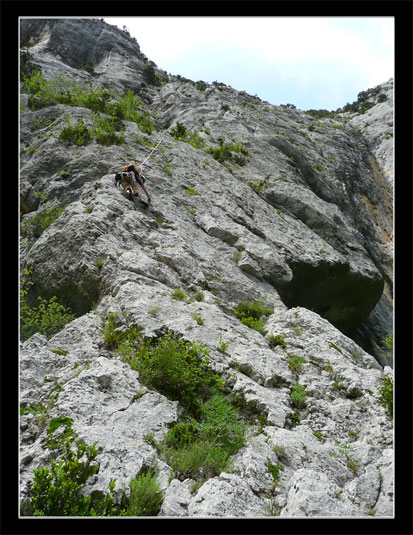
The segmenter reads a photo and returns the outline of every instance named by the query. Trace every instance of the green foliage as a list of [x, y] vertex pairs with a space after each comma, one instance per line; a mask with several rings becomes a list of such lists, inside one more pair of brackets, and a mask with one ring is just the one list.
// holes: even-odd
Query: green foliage
[[[66, 80], [60, 75], [53, 79], [46, 81], [40, 72], [35, 71], [24, 79], [23, 88], [30, 95], [28, 103], [30, 110], [39, 109], [43, 107], [61, 103], [71, 106], [85, 107], [96, 113], [103, 113], [110, 116], [109, 120], [114, 130], [120, 130], [122, 119], [129, 120], [137, 123], [143, 133], [151, 134], [154, 128], [147, 113], [142, 113], [138, 110], [141, 103], [131, 90], [115, 103], [108, 103], [114, 96], [102, 88], [92, 88], [84, 89], [77, 83]], [[103, 130], [107, 129], [109, 125], [104, 125]]]
[[341, 353], [342, 353], [342, 351], [338, 346], [331, 342], [330, 345], [330, 347]]
[[387, 355], [387, 356], [391, 357], [393, 354], [393, 336], [394, 335], [390, 334], [383, 340], [383, 342], [387, 349], [388, 350]]
[[107, 146], [117, 144], [115, 145], [123, 144], [125, 141], [123, 135], [116, 132], [120, 125], [117, 118], [113, 116], [109, 118], [96, 114], [92, 116], [95, 126], [93, 134], [96, 139], [97, 143]]
[[[163, 394], [170, 399], [178, 400], [185, 408], [186, 420], [179, 422], [172, 427], [160, 444], [155, 444], [152, 436], [147, 439], [156, 447], [179, 477], [205, 478], [212, 477], [229, 468], [229, 457], [243, 445], [245, 433], [245, 426], [238, 418], [238, 411], [218, 389], [226, 385], [214, 371], [209, 368], [209, 351], [202, 343], [185, 341], [168, 332], [164, 337], [145, 339], [139, 328], [132, 327], [125, 329], [120, 327], [116, 315], [112, 314], [104, 322], [104, 334], [106, 346], [117, 350], [123, 361], [139, 372], [139, 379], [142, 384]], [[153, 491], [151, 495], [155, 497], [157, 493]], [[148, 480], [144, 485], [151, 486]]]
[[44, 335], [48, 338], [50, 338], [63, 329], [66, 324], [74, 320], [76, 316], [70, 312], [70, 308], [67, 308], [57, 302], [57, 298], [55, 295], [47, 301], [39, 296], [38, 299], [39, 303], [38, 307], [29, 307], [26, 302], [21, 303], [20, 313], [21, 339], [25, 340], [37, 332]]
[[205, 90], [208, 86], [209, 85], [205, 82], [201, 80], [200, 80], [195, 83], [195, 87], [201, 92], [205, 91]]
[[[232, 145], [228, 145], [224, 144], [222, 139], [219, 139], [219, 147], [213, 147], [211, 146], [206, 149], [205, 148], [205, 152], [211, 155], [217, 161], [222, 164], [226, 162], [232, 162], [241, 166], [244, 166], [247, 162], [246, 156], [247, 157], [251, 156], [248, 150], [244, 148], [243, 143], [236, 143]], [[237, 154], [241, 152], [241, 156]]]
[[128, 91], [120, 100], [117, 104], [112, 104], [109, 111], [111, 115], [121, 119], [123, 119], [135, 122], [139, 127], [141, 131], [150, 135], [154, 129], [154, 127], [147, 113], [141, 113], [139, 110], [141, 104], [140, 100], [136, 97], [132, 91]]
[[189, 187], [185, 189], [184, 192], [189, 195], [199, 195], [199, 194], [194, 188], [190, 187]]
[[237, 264], [238, 265], [240, 261], [242, 256], [242, 252], [240, 251], [235, 251], [234, 254], [234, 260], [235, 264]]
[[279, 345], [283, 348], [287, 347], [286, 346], [286, 343], [282, 337], [282, 336], [279, 335], [269, 334], [267, 337], [271, 350], [272, 349], [278, 345]]
[[83, 118], [78, 119], [75, 125], [73, 126], [70, 121], [69, 117], [65, 117], [65, 120], [68, 124], [68, 126], [64, 127], [61, 132], [59, 136], [59, 140], [67, 141], [76, 145], [81, 146], [86, 145], [92, 141], [93, 137], [92, 130], [84, 124]]
[[273, 476], [275, 486], [277, 483], [278, 485], [278, 483], [280, 476], [280, 471], [284, 471], [284, 467], [281, 463], [274, 464], [268, 459], [266, 463], [266, 467], [268, 472]]
[[157, 86], [161, 85], [163, 80], [155, 71], [154, 65], [152, 62], [148, 62], [144, 64], [143, 72], [143, 76], [145, 80], [148, 85], [153, 85]]
[[172, 137], [179, 141], [184, 141], [188, 143], [192, 146], [197, 149], [201, 149], [205, 144], [204, 140], [197, 130], [195, 130], [188, 132], [184, 124], [177, 122], [175, 126], [170, 133]]
[[123, 360], [129, 363], [131, 367], [139, 372], [140, 382], [150, 388], [158, 391], [171, 399], [180, 401], [189, 412], [196, 413], [203, 400], [208, 397], [210, 389], [224, 384], [217, 374], [208, 368], [209, 358], [209, 351], [201, 342], [187, 342], [174, 337], [172, 333], [157, 339], [144, 340], [140, 332], [136, 331], [116, 348]]
[[27, 78], [31, 78], [35, 73], [41, 71], [40, 67], [34, 63], [34, 56], [27, 50], [20, 50], [20, 80], [23, 81]]
[[238, 420], [237, 414], [238, 410], [227, 400], [224, 394], [215, 392], [211, 398], [200, 406], [198, 421], [193, 418], [177, 424], [169, 430], [164, 440], [158, 447], [165, 456], [168, 463], [181, 478], [191, 477], [195, 479], [213, 477], [224, 471], [229, 469], [229, 457], [234, 454], [243, 446], [245, 434], [245, 425]]
[[115, 480], [109, 486], [109, 490], [103, 500], [92, 500], [91, 496], [85, 495], [81, 492], [88, 479], [96, 473], [99, 467], [95, 462], [98, 452], [95, 444], [87, 445], [82, 441], [75, 440], [73, 431], [70, 435], [60, 439], [59, 445], [63, 452], [62, 460], [58, 463], [52, 459], [50, 466], [42, 467], [34, 470], [34, 478], [30, 494], [33, 516], [110, 516], [123, 513], [115, 509], [113, 497]]
[[187, 129], [182, 123], [178, 122], [175, 126], [171, 131], [171, 136], [180, 141], [186, 140], [185, 139], [187, 135]]
[[185, 301], [187, 297], [184, 290], [183, 290], [179, 288], [175, 288], [172, 293], [172, 298], [176, 300], [183, 301]]
[[246, 184], [258, 194], [262, 192], [264, 189], [268, 187], [269, 183], [269, 176], [268, 176], [264, 178], [266, 179], [261, 179], [255, 182], [254, 181], [250, 181]]
[[155, 516], [159, 513], [163, 500], [163, 496], [157, 480], [155, 467], [149, 467], [147, 468], [143, 468], [140, 472], [130, 483], [130, 494], [129, 503], [127, 509], [127, 516]]
[[24, 405], [20, 406], [20, 416], [27, 414], [33, 414], [36, 420], [37, 425], [42, 428], [45, 428], [47, 418], [48, 408], [37, 402], [35, 402], [28, 405]]
[[351, 445], [349, 444], [341, 444], [340, 442], [336, 441], [335, 442], [336, 446], [339, 446], [339, 451], [333, 451], [329, 454], [332, 456], [337, 457], [338, 455], [339, 454], [344, 456], [346, 460], [346, 463], [349, 468], [353, 473], [355, 475], [357, 475], [358, 471], [358, 465], [356, 461], [349, 456], [349, 453], [353, 451]]
[[307, 360], [302, 357], [296, 355], [292, 355], [288, 357], [288, 364], [290, 369], [295, 372], [298, 373], [301, 371], [302, 365]]
[[220, 338], [219, 345], [217, 346], [217, 350], [224, 353], [227, 351], [228, 347], [231, 343], [233, 341], [229, 340], [226, 342], [225, 343], [221, 335]]
[[201, 149], [205, 144], [204, 140], [197, 130], [193, 130], [188, 134], [187, 141], [190, 145], [197, 149]]
[[193, 312], [192, 317], [196, 322], [199, 325], [203, 325], [204, 321], [201, 315]]
[[[61, 417], [54, 418], [49, 422], [49, 426], [47, 430], [47, 435], [42, 441], [42, 445], [51, 449], [56, 449], [61, 448], [62, 440], [69, 438], [73, 435], [73, 431], [72, 426], [73, 419], [65, 416], [59, 416]], [[54, 434], [57, 429], [62, 426], [64, 429], [57, 438]]]
[[37, 71], [30, 76], [24, 79], [23, 88], [30, 95], [28, 103], [31, 110], [38, 109], [43, 107], [58, 104], [65, 104], [71, 106], [78, 106], [85, 107], [96, 112], [104, 112], [110, 97], [110, 93], [100, 88], [92, 89], [91, 87], [87, 90], [83, 89], [80, 85], [72, 81], [67, 80], [61, 75], [46, 81], [41, 73]]
[[290, 396], [291, 402], [293, 407], [299, 408], [303, 408], [305, 406], [307, 398], [306, 396], [306, 392], [303, 386], [298, 383], [292, 384]]
[[61, 214], [65, 208], [64, 206], [59, 206], [56, 204], [51, 204], [41, 208], [35, 215], [24, 219], [20, 226], [20, 233], [21, 237], [30, 240], [37, 240], [41, 235]]
[[328, 438], [327, 435], [321, 433], [321, 431], [314, 431], [313, 434], [319, 441], [324, 443], [327, 438]]
[[136, 340], [140, 341], [141, 332], [141, 328], [132, 326], [128, 330], [124, 329], [120, 320], [117, 314], [112, 312], [103, 318], [103, 326], [102, 331], [106, 349], [117, 349], [119, 345], [125, 342], [133, 344]]
[[384, 376], [382, 382], [382, 386], [379, 391], [380, 395], [379, 399], [379, 403], [385, 408], [389, 418], [393, 419], [393, 379], [389, 376]]
[[75, 315], [71, 313], [70, 309], [65, 307], [57, 302], [57, 298], [55, 295], [48, 301], [38, 296], [39, 305], [36, 307], [31, 307], [27, 302], [27, 296], [30, 288], [34, 283], [28, 279], [31, 273], [27, 268], [20, 281], [20, 336], [22, 341], [31, 337], [34, 333], [38, 332], [49, 338], [61, 330], [68, 323], [75, 319]]
[[273, 313], [274, 310], [275, 309], [263, 306], [259, 299], [254, 302], [255, 303], [242, 302], [234, 308], [235, 313], [237, 317], [242, 323], [259, 332], [263, 333], [265, 321], [260, 319]]

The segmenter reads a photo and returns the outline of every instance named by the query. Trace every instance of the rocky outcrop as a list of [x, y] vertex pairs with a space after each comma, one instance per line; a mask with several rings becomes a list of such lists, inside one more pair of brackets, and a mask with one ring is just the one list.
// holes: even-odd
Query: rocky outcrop
[[[27, 231], [20, 244], [21, 266], [31, 272], [30, 302], [55, 296], [78, 317], [50, 339], [36, 333], [20, 347], [21, 402], [24, 407], [37, 403], [47, 408], [48, 420], [63, 415], [73, 418], [73, 430], [88, 443], [99, 442], [99, 471], [86, 490], [101, 494], [115, 477], [118, 497], [143, 466], [158, 464], [158, 479], [164, 498], [159, 516], [223, 517], [254, 516], [393, 516], [392, 459], [392, 423], [379, 401], [383, 376], [392, 375], [391, 361], [381, 340], [392, 332], [392, 190], [388, 178], [392, 168], [383, 164], [382, 151], [391, 152], [379, 118], [391, 113], [392, 99], [380, 102], [360, 117], [350, 114], [317, 120], [302, 111], [267, 103], [218, 82], [205, 88], [171, 75], [159, 85], [147, 85], [142, 72], [147, 61], [138, 44], [125, 33], [97, 20], [38, 20], [22, 20], [21, 36], [47, 80], [60, 74], [81, 84], [111, 84], [115, 101], [125, 89], [139, 88], [141, 114], [148, 113], [156, 129], [150, 134], [141, 130], [135, 121], [122, 120], [124, 144], [103, 146], [94, 141], [80, 147], [58, 139], [67, 118], [93, 126], [92, 109], [59, 103], [33, 110], [28, 107], [28, 96], [22, 93], [20, 199], [23, 229], [55, 205], [61, 214], [38, 236]], [[209, 479], [196, 490], [191, 479], [170, 478], [170, 467], [146, 437], [159, 441], [181, 416], [180, 403], [140, 384], [139, 374], [104, 345], [102, 330], [104, 317], [115, 312], [129, 325], [139, 325], [147, 338], [169, 330], [190, 341], [201, 341], [210, 349], [210, 366], [226, 379], [228, 396], [235, 396], [255, 419], [243, 448], [232, 458], [232, 471]], [[21, 496], [27, 495], [35, 469], [48, 463], [55, 453], [44, 446], [45, 428], [32, 413], [21, 417]], [[153, 204], [149, 209], [123, 197], [113, 184], [114, 176], [127, 161], [142, 162], [165, 133], [165, 138], [144, 169]], [[259, 301], [273, 309], [262, 334], [240, 323], [233, 310], [242, 301]], [[299, 382], [308, 396], [298, 418], [291, 400], [292, 387]], [[178, 287], [198, 299], [175, 300], [172, 292]], [[187, 135], [178, 139], [171, 134], [178, 122], [185, 126]], [[276, 484], [267, 464], [282, 465]], [[285, 343], [271, 348], [271, 336], [281, 336]], [[290, 366], [291, 356], [300, 357], [300, 369]], [[390, 96], [391, 82], [382, 85]]]

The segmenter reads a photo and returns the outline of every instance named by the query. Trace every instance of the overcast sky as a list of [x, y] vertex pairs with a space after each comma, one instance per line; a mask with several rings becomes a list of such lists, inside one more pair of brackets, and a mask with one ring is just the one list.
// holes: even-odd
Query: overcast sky
[[359, 92], [375, 86], [393, 77], [394, 63], [394, 17], [129, 17], [123, 18], [104, 18], [106, 22], [122, 28], [126, 26], [131, 36], [136, 38], [142, 52], [160, 68], [174, 75], [178, 74], [194, 81], [202, 80], [209, 83], [219, 81], [276, 105], [290, 103], [303, 110], [312, 109], [323, 109], [334, 110], [356, 100]]

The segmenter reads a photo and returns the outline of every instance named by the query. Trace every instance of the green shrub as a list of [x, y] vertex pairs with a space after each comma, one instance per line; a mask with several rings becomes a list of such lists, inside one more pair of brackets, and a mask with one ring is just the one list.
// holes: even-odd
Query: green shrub
[[284, 348], [286, 347], [286, 343], [283, 338], [279, 335], [269, 334], [267, 337], [267, 339], [269, 343], [270, 348], [272, 349], [278, 345], [279, 345]]
[[148, 85], [153, 85], [158, 86], [162, 84], [163, 78], [160, 77], [155, 71], [155, 70], [154, 66], [152, 62], [148, 62], [144, 64], [143, 72], [143, 76], [145, 80]]
[[154, 127], [147, 113], [141, 113], [140, 111], [141, 102], [132, 91], [128, 91], [118, 102], [108, 105], [106, 111], [115, 119], [122, 120], [122, 119], [135, 122], [139, 127], [141, 131], [150, 135], [154, 129]]
[[28, 92], [30, 96], [28, 104], [30, 109], [39, 109], [43, 107], [60, 103], [72, 106], [80, 106], [88, 108], [96, 112], [100, 111], [104, 112], [111, 95], [101, 88], [84, 90], [80, 85], [75, 82], [67, 80], [61, 75], [46, 81], [41, 73], [37, 71], [30, 76], [24, 79], [23, 89]]
[[201, 92], [205, 91], [205, 90], [208, 86], [209, 85], [205, 82], [201, 80], [200, 80], [195, 83], [195, 87]]
[[47, 419], [48, 412], [48, 408], [38, 402], [34, 402], [28, 405], [20, 405], [20, 416], [27, 414], [33, 414], [35, 418], [36, 424], [42, 429], [45, 427]]
[[298, 408], [302, 408], [305, 406], [307, 398], [306, 396], [306, 392], [303, 386], [298, 383], [296, 383], [292, 385], [290, 396], [291, 402], [292, 402], [292, 406]]
[[175, 288], [172, 293], [172, 297], [173, 299], [181, 301], [185, 301], [186, 300], [186, 296], [185, 291], [179, 288]]
[[383, 342], [387, 349], [387, 356], [391, 357], [393, 354], [393, 336], [394, 335], [390, 334], [383, 340]]
[[245, 425], [239, 421], [237, 415], [238, 411], [226, 398], [223, 393], [214, 393], [210, 399], [201, 405], [198, 415], [198, 422], [191, 418], [186, 422], [179, 423], [169, 430], [164, 440], [158, 447], [165, 456], [168, 463], [181, 478], [191, 477], [195, 479], [213, 477], [229, 469], [229, 457], [237, 452], [244, 445]]
[[204, 140], [197, 130], [194, 129], [194, 130], [189, 133], [186, 140], [190, 145], [197, 149], [201, 149], [205, 144]]
[[123, 144], [125, 141], [123, 135], [116, 132], [116, 121], [115, 117], [107, 118], [101, 115], [97, 114], [92, 116], [95, 126], [93, 134], [96, 139], [97, 143], [107, 146], [117, 144], [115, 145]]
[[23, 89], [28, 92], [30, 96], [28, 102], [29, 108], [33, 110], [60, 103], [72, 106], [85, 107], [96, 113], [105, 113], [109, 115], [116, 128], [119, 130], [121, 120], [124, 119], [136, 122], [142, 131], [149, 134], [155, 129], [151, 122], [147, 113], [142, 114], [138, 110], [141, 103], [137, 97], [130, 91], [115, 103], [108, 103], [114, 97], [106, 90], [102, 88], [92, 88], [84, 89], [76, 82], [65, 80], [62, 76], [58, 76], [50, 80], [46, 81], [40, 72], [34, 71], [31, 75], [26, 77], [23, 84]]
[[35, 73], [41, 71], [40, 67], [34, 63], [34, 56], [27, 50], [20, 50], [20, 80], [23, 81], [27, 78], [31, 78]]
[[280, 471], [284, 471], [284, 467], [281, 463], [274, 464], [268, 459], [266, 463], [266, 467], [268, 472], [269, 473], [273, 476], [274, 484], [275, 485], [277, 485], [280, 477]]
[[159, 513], [163, 500], [163, 496], [157, 480], [155, 467], [149, 467], [142, 469], [136, 478], [132, 479], [130, 483], [130, 494], [129, 503], [127, 509], [127, 516], [155, 516]]
[[379, 392], [380, 393], [379, 402], [386, 410], [387, 413], [390, 418], [393, 418], [393, 379], [389, 376], [384, 376], [382, 382], [382, 386]]
[[66, 207], [53, 204], [49, 206], [43, 207], [34, 216], [25, 218], [20, 226], [20, 234], [22, 238], [33, 240], [37, 240], [42, 234], [61, 214]]
[[[228, 145], [224, 144], [222, 139], [219, 139], [219, 147], [213, 147], [211, 146], [206, 149], [205, 148], [205, 152], [211, 155], [217, 161], [222, 164], [226, 162], [232, 162], [242, 166], [246, 164], [247, 160], [245, 157], [250, 155], [249, 151], [245, 149], [242, 143], [236, 143], [232, 145]], [[232, 153], [240, 153], [243, 155], [235, 154]]]
[[44, 335], [49, 339], [63, 329], [66, 324], [74, 320], [77, 317], [71, 313], [70, 308], [66, 308], [57, 302], [57, 297], [54, 296], [48, 301], [38, 296], [39, 303], [38, 307], [29, 307], [26, 302], [20, 304], [20, 326], [21, 338], [23, 341], [27, 339], [37, 332]]
[[202, 325], [204, 324], [204, 320], [201, 315], [197, 313], [193, 313], [192, 316], [192, 317], [196, 322], [198, 325]]
[[117, 349], [121, 343], [127, 342], [132, 345], [135, 344], [139, 345], [141, 340], [141, 328], [132, 326], [128, 329], [124, 329], [121, 321], [116, 313], [112, 312], [107, 314], [107, 316], [103, 318], [103, 325], [102, 330], [105, 346], [108, 349]]
[[34, 333], [38, 332], [49, 338], [61, 330], [68, 323], [74, 320], [76, 316], [67, 308], [57, 302], [57, 298], [55, 295], [48, 301], [38, 296], [39, 305], [36, 307], [31, 307], [27, 302], [27, 296], [29, 289], [34, 283], [27, 279], [30, 275], [30, 271], [26, 269], [20, 281], [20, 336], [22, 341], [31, 337]]
[[170, 333], [158, 338], [145, 339], [138, 328], [123, 329], [116, 327], [117, 317], [111, 314], [104, 325], [106, 345], [116, 349], [123, 361], [139, 372], [139, 379], [142, 384], [163, 394], [170, 399], [178, 400], [185, 409], [186, 420], [177, 423], [168, 432], [160, 444], [153, 444], [164, 457], [173, 470], [181, 477], [191, 477], [202, 478], [216, 475], [229, 468], [229, 457], [244, 444], [245, 426], [238, 418], [238, 411], [218, 389], [226, 385], [213, 370], [209, 369], [209, 350], [201, 343], [184, 341]]
[[75, 125], [73, 126], [68, 116], [64, 119], [68, 124], [68, 126], [63, 128], [59, 136], [59, 139], [65, 141], [81, 146], [85, 145], [91, 142], [93, 138], [92, 131], [90, 128], [85, 125], [82, 118], [78, 119]]
[[180, 141], [186, 140], [187, 132], [186, 128], [182, 123], [178, 122], [177, 123], [174, 128], [170, 131], [171, 136]]
[[52, 459], [50, 466], [42, 467], [34, 470], [33, 484], [30, 493], [30, 509], [33, 516], [111, 516], [125, 513], [115, 508], [113, 496], [115, 481], [110, 484], [106, 496], [101, 500], [93, 500], [90, 496], [82, 494], [82, 490], [88, 479], [98, 471], [99, 467], [95, 462], [98, 454], [96, 442], [92, 445], [87, 445], [82, 441], [75, 440], [73, 431], [70, 435], [60, 439], [59, 445], [63, 452], [62, 460], [58, 463]]
[[301, 371], [302, 365], [307, 360], [302, 357], [296, 355], [292, 355], [288, 357], [288, 364], [290, 369], [295, 372], [298, 373]]
[[242, 323], [259, 332], [263, 334], [265, 323], [265, 319], [261, 320], [261, 318], [269, 315], [273, 313], [274, 310], [275, 309], [263, 306], [259, 299], [254, 302], [255, 303], [242, 302], [234, 308], [235, 313], [237, 317]]
[[269, 315], [273, 313], [274, 309], [269, 307], [265, 307], [260, 300], [256, 300], [255, 302], [251, 303], [246, 302], [242, 302], [235, 308], [235, 312], [238, 317], [252, 317], [255, 319], [259, 319], [263, 316]]
[[262, 192], [263, 190], [269, 186], [269, 176], [265, 177], [265, 179], [261, 179], [255, 182], [250, 180], [247, 184], [254, 191], [258, 194]]
[[140, 382], [150, 388], [156, 390], [171, 399], [180, 401], [189, 412], [196, 413], [203, 400], [208, 397], [211, 388], [224, 384], [217, 374], [208, 368], [209, 358], [209, 351], [201, 342], [187, 342], [174, 337], [172, 333], [157, 339], [144, 340], [141, 334], [137, 332], [134, 337], [129, 338], [118, 347], [118, 351], [121, 355], [124, 361], [128, 362], [132, 368], [138, 371], [140, 376]]
[[199, 195], [199, 194], [194, 188], [190, 187], [189, 187], [185, 189], [184, 192], [189, 195]]

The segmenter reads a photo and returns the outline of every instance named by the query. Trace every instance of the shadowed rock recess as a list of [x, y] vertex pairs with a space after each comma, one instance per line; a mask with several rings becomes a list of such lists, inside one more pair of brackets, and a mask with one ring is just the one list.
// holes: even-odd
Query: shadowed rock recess
[[[359, 106], [320, 116], [288, 105], [276, 106], [220, 82], [209, 84], [166, 73], [143, 54], [135, 38], [101, 20], [22, 19], [21, 48], [29, 53], [24, 64], [33, 75], [36, 64], [44, 81], [20, 84], [20, 158], [20, 265], [28, 281], [26, 300], [30, 308], [53, 297], [76, 316], [52, 337], [37, 332], [20, 344], [21, 448], [21, 502], [29, 515], [34, 471], [62, 455], [50, 443], [54, 423], [70, 418], [73, 432], [88, 445], [97, 441], [99, 469], [81, 490], [88, 496], [103, 496], [114, 478], [116, 503], [129, 499], [131, 481], [149, 467], [155, 467], [162, 503], [155, 514], [162, 517], [393, 517], [393, 425], [382, 396], [383, 381], [393, 378], [393, 360], [383, 340], [392, 334], [393, 226], [393, 79], [359, 95]], [[183, 401], [145, 381], [141, 368], [134, 369], [119, 347], [104, 337], [115, 320], [118, 335], [138, 326], [143, 340], [160, 341], [170, 332], [182, 341], [203, 343], [209, 359], [208, 367], [224, 381], [218, 390], [237, 412], [238, 423], [246, 426], [243, 444], [232, 452], [224, 469], [179, 470], [163, 445], [168, 431], [189, 420]], [[128, 163], [141, 164], [163, 137], [143, 169], [153, 204], [149, 208], [125, 198], [114, 185], [114, 176]], [[258, 304], [264, 312], [255, 325], [234, 311], [239, 303]]]

